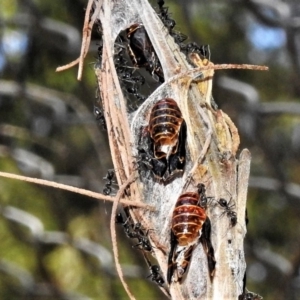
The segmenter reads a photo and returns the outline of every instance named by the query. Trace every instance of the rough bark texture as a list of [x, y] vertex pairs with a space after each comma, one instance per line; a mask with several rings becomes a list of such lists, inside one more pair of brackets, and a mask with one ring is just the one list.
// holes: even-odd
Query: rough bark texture
[[[141, 128], [147, 125], [150, 111], [154, 103], [165, 97], [173, 98], [179, 105], [187, 125], [187, 161], [184, 173], [167, 184], [161, 184], [150, 175], [138, 179], [129, 186], [130, 194], [129, 199], [139, 200], [155, 207], [157, 211], [153, 212], [137, 209], [131, 209], [133, 219], [140, 221], [145, 229], [152, 229], [149, 233], [155, 255], [165, 278], [167, 270], [167, 260], [170, 247], [170, 224], [174, 205], [180, 194], [186, 191], [195, 191], [197, 183], [205, 183], [208, 195], [215, 199], [224, 198], [229, 201], [231, 197], [238, 217], [238, 224], [233, 228], [223, 209], [213, 200], [207, 212], [212, 224], [212, 242], [215, 252], [216, 262], [216, 272], [212, 282], [209, 277], [206, 255], [200, 242], [193, 253], [190, 266], [185, 279], [182, 283], [172, 283], [170, 287], [171, 299], [237, 299], [242, 292], [245, 267], [243, 240], [246, 234], [245, 219], [245, 211], [250, 162], [250, 153], [244, 149], [237, 160], [236, 155], [239, 142], [238, 132], [228, 116], [220, 110], [212, 110], [211, 105], [211, 89], [214, 70], [203, 71], [202, 80], [196, 82], [185, 73], [192, 68], [165, 29], [153, 9], [146, 0], [126, 0], [120, 1], [100, 0], [93, 3], [102, 7], [97, 18], [101, 23], [103, 31], [103, 43], [102, 66], [96, 69], [106, 120], [112, 157], [120, 187], [134, 172], [139, 176], [135, 163]], [[145, 27], [164, 70], [165, 81], [131, 116], [127, 112], [126, 105], [113, 62], [114, 42], [119, 33], [134, 23], [143, 23]], [[211, 62], [197, 61], [198, 66], [208, 63], [213, 66]]]

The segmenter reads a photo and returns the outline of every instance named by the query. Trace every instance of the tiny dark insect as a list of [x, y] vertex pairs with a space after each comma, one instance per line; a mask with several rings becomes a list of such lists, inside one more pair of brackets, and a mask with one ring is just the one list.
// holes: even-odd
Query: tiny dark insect
[[116, 182], [114, 181], [115, 173], [113, 169], [109, 169], [111, 170], [108, 170], [106, 176], [102, 179], [106, 179], [105, 189], [104, 187], [103, 192], [103, 194], [106, 195], [110, 195], [112, 191], [112, 185]]
[[248, 225], [249, 221], [247, 208], [246, 207], [245, 214], [245, 221], [246, 227]]
[[194, 42], [192, 42], [186, 45], [185, 46], [183, 50], [184, 50], [187, 56], [192, 53], [196, 53], [197, 54], [202, 58], [204, 58], [210, 60], [210, 58], [211, 54], [209, 45], [202, 45], [200, 46], [196, 43]]
[[99, 106], [98, 108], [95, 104], [94, 109], [94, 114], [96, 118], [96, 122], [97, 120], [101, 126], [103, 130], [107, 130], [106, 122], [103, 111]]
[[210, 60], [210, 52], [209, 45], [203, 45], [199, 46], [197, 43], [193, 42], [186, 44], [182, 43], [189, 38], [184, 34], [175, 30], [174, 29], [174, 28], [176, 24], [175, 20], [171, 19], [168, 11], [168, 7], [164, 6], [165, 2], [162, 0], [158, 0], [157, 2], [159, 10], [158, 15], [166, 28], [167, 28], [169, 34], [174, 38], [174, 42], [179, 45], [180, 49], [187, 57], [189, 61], [193, 64], [193, 63], [189, 58], [189, 54], [193, 53], [197, 53], [201, 58], [205, 58], [209, 60]]
[[206, 189], [204, 184], [200, 183], [197, 186], [199, 197], [200, 197], [199, 202], [200, 207], [204, 208], [205, 209], [207, 208], [208, 202], [209, 199], [213, 199], [211, 197], [207, 197], [206, 194]]
[[205, 195], [205, 185], [199, 184], [197, 192], [186, 192], [179, 197], [174, 208], [172, 219], [171, 238], [171, 248], [168, 261], [168, 265], [167, 280], [169, 284], [173, 281], [181, 282], [182, 278], [186, 272], [192, 255], [192, 253], [199, 240], [203, 246], [208, 258], [208, 266], [211, 279], [214, 275], [216, 260], [215, 262], [214, 251], [210, 239], [211, 226], [209, 218], [207, 217], [205, 209], [207, 204], [207, 198]]
[[154, 280], [158, 285], [162, 287], [163, 286], [165, 282], [163, 278], [160, 273], [160, 269], [159, 266], [155, 265], [152, 265], [149, 267], [150, 271], [150, 275], [146, 278], [150, 278], [153, 282]]
[[238, 300], [262, 300], [263, 298], [258, 294], [256, 294], [247, 290], [246, 288], [243, 293], [240, 296], [239, 294]]
[[231, 199], [228, 203], [226, 199], [222, 198], [221, 197], [218, 201], [219, 205], [225, 210], [224, 212], [230, 220], [231, 226], [234, 227], [237, 223], [237, 214], [233, 209], [235, 205], [233, 204], [230, 205], [230, 202], [233, 200]]
[[136, 223], [133, 227], [137, 235], [138, 243], [133, 247], [136, 247], [140, 249], [142, 249], [146, 251], [152, 251], [152, 247], [148, 238], [148, 235], [149, 231], [148, 229], [145, 233], [141, 225], [141, 223]]
[[140, 102], [142, 102], [146, 100], [146, 97], [138, 92], [138, 88], [139, 88], [137, 84], [133, 84], [132, 86], [127, 88], [127, 92], [134, 95], [136, 99]]
[[185, 49], [185, 45], [183, 43], [187, 38], [187, 36], [175, 30], [174, 29], [174, 28], [176, 24], [175, 20], [171, 19], [168, 11], [168, 7], [164, 7], [164, 3], [165, 4], [163, 0], [158, 0], [157, 2], [159, 9], [159, 11], [158, 15], [166, 28], [167, 28], [169, 34], [174, 38], [174, 42], [179, 45], [180, 49], [183, 50]]
[[121, 224], [123, 226], [126, 236], [129, 238], [138, 240], [138, 244], [137, 244], [132, 247], [147, 251], [152, 251], [152, 247], [148, 238], [148, 232], [150, 231], [144, 232], [144, 231], [140, 223], [133, 224], [130, 221], [128, 217], [126, 221], [122, 218], [124, 217], [120, 213], [116, 215], [116, 223]]
[[[127, 65], [128, 62], [125, 53], [126, 48], [119, 46], [115, 45], [115, 51], [114, 60], [116, 69], [123, 91], [126, 94], [132, 95], [136, 100], [134, 104], [129, 103], [129, 111], [134, 111], [147, 97], [141, 94], [140, 91], [141, 86], [145, 84], [145, 79], [139, 72], [135, 70], [131, 67]], [[134, 100], [127, 95], [127, 96], [131, 101]]]
[[182, 172], [185, 164], [185, 156], [186, 152], [185, 148], [186, 134], [186, 124], [183, 118], [180, 110], [175, 100], [169, 98], [165, 98], [158, 101], [153, 107], [150, 116], [148, 130], [146, 137], [147, 139], [148, 151], [141, 149], [140, 153], [144, 158], [143, 163], [160, 179], [167, 180], [179, 172]]
[[262, 300], [263, 298], [259, 295], [249, 291], [246, 287], [247, 278], [246, 274], [246, 270], [244, 275], [243, 282], [243, 293], [238, 296], [238, 300]]
[[168, 7], [164, 7], [165, 2], [162, 0], [158, 0], [157, 3], [159, 7], [159, 16], [162, 21], [164, 25], [168, 30], [171, 35], [172, 31], [176, 24], [175, 20], [171, 19], [169, 14], [168, 11]]
[[247, 292], [244, 294], [243, 295], [241, 299], [239, 296], [239, 300], [259, 300], [264, 299], [261, 296], [252, 292], [249, 291]]
[[164, 76], [162, 68], [158, 58], [155, 52], [152, 44], [144, 26], [141, 24], [133, 24], [127, 29], [128, 47], [129, 55], [135, 67], [141, 68], [144, 67], [152, 76], [156, 80], [160, 82], [164, 82]]

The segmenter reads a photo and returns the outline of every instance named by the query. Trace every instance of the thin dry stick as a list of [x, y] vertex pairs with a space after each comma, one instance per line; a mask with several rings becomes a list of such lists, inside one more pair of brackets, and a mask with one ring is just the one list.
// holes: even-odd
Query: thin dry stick
[[238, 148], [240, 144], [240, 138], [238, 133], [238, 129], [237, 128], [228, 115], [222, 111], [222, 116], [224, 119], [230, 130], [232, 138], [232, 155], [235, 156], [237, 152]]
[[244, 64], [215, 64], [217, 65], [209, 66], [202, 66], [198, 68], [193, 69], [196, 70], [208, 70], [215, 69], [213, 70], [228, 69], [242, 69], [260, 71], [268, 71], [269, 69], [269, 67], [260, 65]]
[[63, 66], [57, 67], [55, 71], [58, 72], [60, 72], [71, 68], [79, 63], [80, 59], [80, 57], [77, 58], [77, 59]]
[[93, 0], [89, 0], [85, 16], [83, 31], [83, 39], [80, 56], [79, 59], [79, 65], [77, 79], [81, 80], [84, 62], [84, 58], [85, 58], [88, 52], [90, 44], [91, 38], [91, 34], [93, 26], [98, 15], [100, 11], [101, 6], [99, 2], [96, 5], [95, 11], [91, 17], [90, 21], [89, 23], [90, 13], [91, 9], [94, 2]]
[[179, 74], [174, 76], [167, 80], [164, 84], [166, 85], [177, 81], [182, 78], [194, 75], [196, 77], [200, 75], [201, 71], [210, 70], [214, 70], [235, 69], [242, 69], [260, 71], [267, 71], [270, 69], [266, 66], [257, 65], [243, 64], [219, 64], [215, 65], [211, 65], [198, 67]]
[[[114, 202], [116, 201], [116, 197], [107, 196], [100, 193], [93, 192], [88, 190], [75, 187], [46, 180], [42, 179], [28, 177], [14, 174], [5, 172], [0, 172], [0, 177], [2, 177], [14, 179], [37, 184], [65, 190], [76, 193], [100, 200], [105, 200], [109, 201]], [[146, 209], [153, 211], [156, 209], [151, 206], [150, 206], [138, 201], [134, 201], [122, 199], [121, 198], [120, 202], [125, 205], [130, 206], [128, 205]]]
[[132, 295], [126, 282], [125, 282], [123, 274], [119, 260], [118, 249], [116, 235], [115, 221], [117, 209], [119, 202], [120, 202], [125, 190], [128, 186], [129, 184], [133, 182], [136, 178], [135, 174], [133, 173], [128, 179], [120, 188], [115, 198], [112, 208], [110, 224], [110, 228], [112, 241], [112, 245], [115, 262], [116, 267], [118, 275], [130, 299], [135, 300], [134, 296]]
[[207, 152], [210, 145], [211, 141], [212, 134], [210, 133], [209, 133], [206, 138], [205, 145], [204, 143], [203, 148], [198, 158], [193, 167], [189, 173], [186, 178], [185, 183], [182, 190], [184, 191], [186, 189], [190, 182], [195, 172], [197, 171], [199, 164], [201, 164], [201, 163], [205, 156]]
[[63, 71], [68, 69], [78, 64], [79, 64], [78, 71], [77, 79], [81, 81], [84, 61], [85, 56], [86, 57], [90, 45], [91, 35], [92, 28], [97, 17], [99, 13], [101, 7], [100, 3], [97, 3], [96, 8], [93, 14], [90, 19], [90, 11], [91, 11], [94, 0], [89, 0], [88, 3], [86, 10], [83, 29], [83, 33], [80, 56], [75, 60], [70, 63], [63, 66], [57, 68], [56, 71], [57, 72]]

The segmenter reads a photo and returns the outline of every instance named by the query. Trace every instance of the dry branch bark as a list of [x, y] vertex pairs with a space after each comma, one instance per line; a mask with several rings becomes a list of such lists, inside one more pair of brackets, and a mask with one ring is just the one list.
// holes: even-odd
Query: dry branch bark
[[[112, 157], [119, 186], [123, 185], [134, 173], [138, 179], [130, 185], [124, 199], [144, 202], [156, 208], [155, 212], [132, 208], [131, 212], [134, 219], [142, 223], [143, 227], [151, 230], [149, 234], [155, 256], [165, 277], [167, 270], [167, 258], [170, 247], [170, 225], [173, 208], [178, 197], [183, 191], [195, 191], [197, 182], [205, 183], [208, 195], [218, 199], [222, 197], [228, 200], [232, 197], [238, 217], [238, 224], [231, 228], [229, 219], [223, 214], [224, 210], [217, 205], [209, 205], [208, 212], [212, 226], [212, 243], [214, 247], [217, 264], [213, 282], [209, 277], [206, 255], [200, 243], [194, 250], [189, 270], [183, 283], [172, 283], [170, 287], [171, 299], [237, 299], [242, 292], [244, 272], [246, 268], [243, 247], [243, 240], [246, 234], [245, 213], [250, 161], [250, 153], [244, 149], [237, 160], [236, 155], [239, 145], [239, 136], [236, 128], [228, 115], [220, 110], [211, 109], [211, 89], [215, 66], [210, 62], [198, 61], [199, 69], [195, 72], [168, 33], [152, 8], [146, 0], [126, 0], [122, 1], [100, 0], [94, 2], [94, 6], [100, 8], [97, 20], [102, 23], [103, 43], [102, 66], [95, 69], [101, 94], [107, 126]], [[182, 177], [178, 177], [167, 184], [163, 184], [150, 177], [145, 179], [140, 177], [136, 169], [135, 157], [139, 154], [137, 150], [142, 127], [147, 125], [150, 110], [157, 101], [166, 97], [174, 98], [180, 108], [187, 125], [187, 163]], [[120, 86], [113, 59], [115, 40], [119, 33], [135, 23], [143, 23], [164, 70], [165, 81], [131, 116], [127, 112], [126, 103]], [[203, 74], [201, 81], [193, 81], [194, 73]]]

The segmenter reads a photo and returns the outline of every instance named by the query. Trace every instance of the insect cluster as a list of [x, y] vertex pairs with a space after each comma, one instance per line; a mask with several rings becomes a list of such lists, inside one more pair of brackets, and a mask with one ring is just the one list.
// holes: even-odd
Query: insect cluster
[[[231, 228], [238, 224], [238, 220], [233, 199], [227, 200], [223, 198], [207, 197], [206, 192], [206, 186], [202, 183], [198, 183], [194, 191], [183, 190], [176, 201], [170, 222], [170, 246], [168, 250], [168, 265], [167, 270], [161, 270], [157, 265], [152, 263], [148, 254], [153, 254], [153, 247], [151, 243], [151, 229], [145, 229], [139, 221], [134, 221], [130, 212], [131, 208], [127, 207], [116, 216], [116, 223], [122, 226], [127, 237], [137, 242], [132, 247], [141, 250], [150, 271], [149, 278], [160, 286], [168, 293], [169, 288], [174, 282], [182, 283], [187, 273], [194, 249], [200, 244], [207, 257], [208, 278], [213, 282], [217, 264], [214, 248], [211, 239], [211, 222], [209, 216], [209, 208], [217, 207], [222, 211], [221, 216], [227, 216]], [[190, 158], [186, 150], [187, 134], [187, 123], [176, 99], [166, 96], [161, 99], [157, 99], [149, 111], [147, 118], [147, 125], [141, 129], [137, 150], [138, 154], [136, 158], [141, 180], [144, 178], [143, 174], [147, 173], [147, 178], [164, 186], [184, 174], [186, 165]], [[113, 59], [124, 97], [127, 101], [128, 112], [133, 112], [149, 97], [149, 87], [155, 89], [165, 81], [164, 72], [161, 64], [145, 28], [142, 23], [134, 23], [119, 35], [115, 43]], [[195, 54], [204, 59], [210, 60], [210, 51], [207, 45], [199, 46], [195, 43], [184, 44], [187, 37], [174, 29], [176, 24], [168, 12], [168, 8], [164, 6], [164, 1], [158, 0], [158, 15], [179, 48], [186, 57], [188, 62], [193, 63], [189, 58], [191, 54]], [[113, 182], [114, 172], [109, 170], [106, 178], [104, 194], [109, 195], [112, 190], [111, 186]], [[105, 125], [105, 111], [98, 105], [95, 109], [96, 118]], [[99, 51], [99, 60], [101, 60], [101, 45]], [[246, 299], [245, 291], [241, 299]], [[148, 89], [144, 88], [148, 84]], [[216, 110], [214, 106], [211, 110]]]

